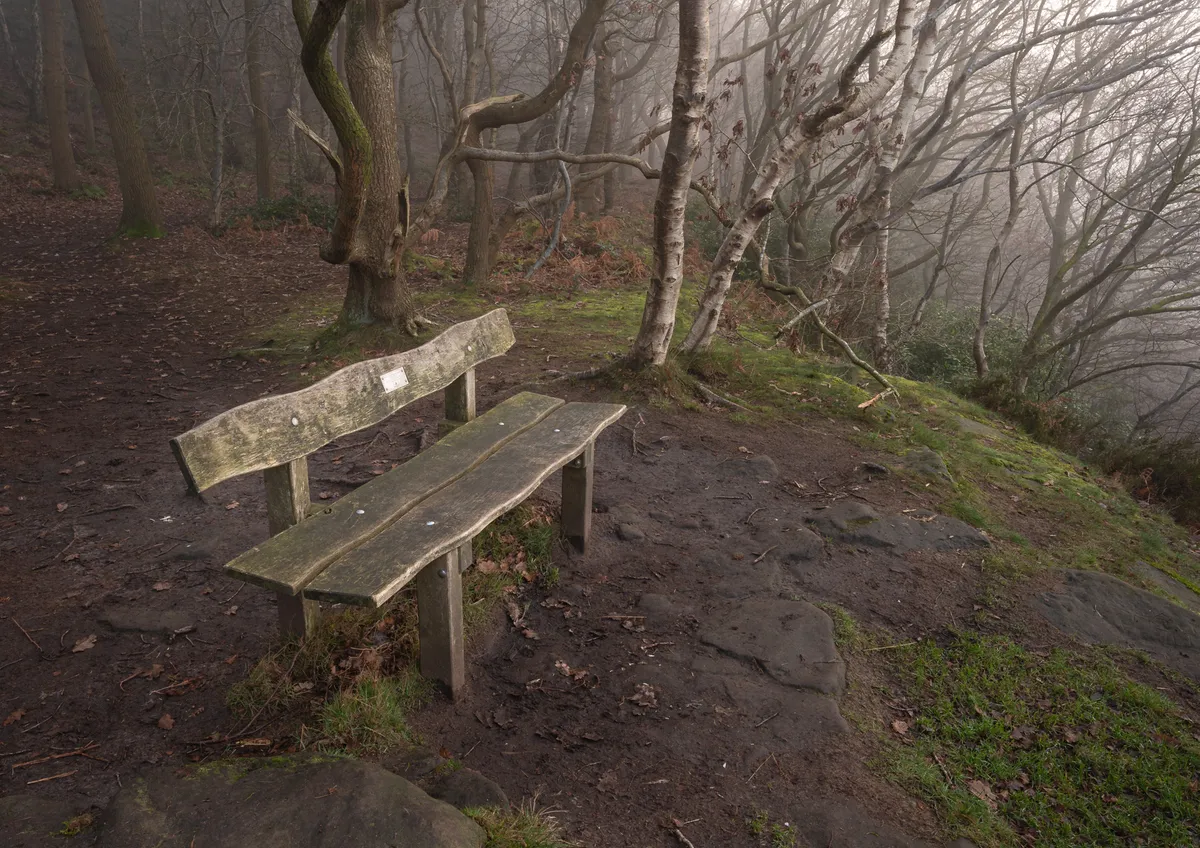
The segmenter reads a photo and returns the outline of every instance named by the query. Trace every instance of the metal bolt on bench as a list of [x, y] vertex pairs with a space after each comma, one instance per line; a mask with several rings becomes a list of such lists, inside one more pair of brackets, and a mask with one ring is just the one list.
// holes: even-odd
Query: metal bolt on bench
[[[302, 390], [252, 401], [223, 413], [172, 440], [171, 445], [191, 492], [199, 493], [227, 479], [258, 470], [264, 473], [270, 538], [228, 563], [226, 573], [277, 592], [281, 633], [304, 638], [316, 625], [319, 600], [380, 607], [411, 581], [417, 581], [421, 672], [459, 694], [465, 686], [461, 572], [473, 562], [472, 539], [493, 520], [522, 501], [555, 471], [562, 469], [562, 526], [565, 537], [580, 551], [585, 550], [591, 522], [595, 438], [626, 411], [623, 405], [570, 402], [524, 391], [476, 417], [474, 366], [506, 352], [515, 341], [505, 310], [500, 309], [457, 325], [415, 350], [353, 364]], [[329, 506], [310, 502], [307, 456], [336, 439], [378, 423], [407, 404], [445, 388], [445, 412], [440, 441], [393, 471], [374, 478]]]

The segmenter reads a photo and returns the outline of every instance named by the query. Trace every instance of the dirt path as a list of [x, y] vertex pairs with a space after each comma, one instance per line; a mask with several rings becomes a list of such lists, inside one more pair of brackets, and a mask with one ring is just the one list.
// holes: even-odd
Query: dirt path
[[863, 471], [864, 457], [830, 432], [731, 426], [710, 415], [667, 415], [634, 410], [598, 443], [596, 489], [599, 506], [593, 546], [583, 558], [558, 551], [562, 584], [525, 613], [537, 640], [526, 639], [511, 628], [472, 663], [472, 699], [423, 712], [419, 727], [466, 764], [498, 780], [514, 796], [538, 796], [544, 804], [564, 810], [573, 835], [586, 845], [678, 845], [675, 821], [696, 845], [759, 845], [745, 824], [759, 811], [770, 811], [773, 823], [791, 822], [812, 845], [907, 845], [934, 832], [928, 810], [870, 773], [862, 744], [838, 709], [848, 673], [834, 649], [831, 621], [808, 601], [836, 601], [865, 621], [917, 637], [971, 611], [972, 578], [963, 576], [961, 554], [916, 551], [902, 557], [868, 543], [829, 545], [810, 527], [849, 518], [848, 527], [880, 527], [870, 516], [922, 505], [902, 484]]
[[[562, 810], [572, 834], [588, 845], [677, 845], [676, 827], [699, 845], [759, 845], [744, 823], [761, 809], [816, 844], [901, 845], [934, 832], [929, 811], [868, 771], [863, 746], [837, 705], [848, 685], [828, 616], [809, 602], [831, 601], [897, 633], [919, 635], [969, 614], [975, 586], [959, 554], [915, 549], [859, 534], [828, 545], [812, 528], [836, 537], [869, 525], [882, 532], [927, 533], [900, 512], [929, 506], [896, 479], [864, 471], [864, 456], [819, 422], [807, 429], [736, 427], [711, 414], [664, 414], [635, 409], [599, 443], [595, 543], [583, 559], [557, 552], [563, 582], [527, 612], [536, 642], [502, 628], [472, 664], [473, 695], [461, 704], [438, 703], [416, 719], [428, 742], [497, 780], [515, 798], [533, 796]], [[0, 719], [0, 795], [23, 791], [31, 780], [45, 795], [81, 794], [103, 804], [129, 775], [147, 764], [183, 762], [218, 754], [208, 739], [238, 730], [224, 706], [225, 693], [272, 644], [275, 612], [271, 596], [222, 577], [219, 566], [265, 536], [265, 504], [256, 477], [221, 485], [202, 502], [186, 496], [166, 440], [221, 409], [296, 385], [300, 374], [276, 364], [225, 357], [229, 342], [285, 307], [299, 287], [337, 293], [337, 274], [313, 261], [314, 233], [238, 234], [215, 241], [199, 230], [110, 252], [105, 242], [115, 208], [27, 197], [0, 220], [12, 244], [0, 261], [0, 278], [21, 297], [0, 302], [0, 428]], [[386, 425], [382, 441], [367, 433], [314, 458], [314, 486], [340, 492], [419, 449], [426, 423], [437, 419], [436, 400], [409, 408]], [[529, 376], [520, 347], [506, 361], [481, 370], [480, 403], [486, 408]], [[182, 200], [174, 209], [177, 232], [186, 214]]]
[[[6, 340], [0, 365], [0, 574], [0, 707], [0, 753], [6, 765], [96, 744], [88, 755], [0, 773], [3, 792], [25, 787], [26, 782], [71, 770], [74, 775], [43, 787], [50, 792], [68, 789], [103, 800], [130, 769], [203, 750], [182, 746], [227, 725], [223, 689], [249, 667], [270, 641], [272, 612], [266, 599], [221, 576], [217, 565], [262, 536], [263, 506], [252, 481], [241, 481], [215, 494], [221, 504], [245, 502], [220, 514], [185, 494], [166, 440], [225, 407], [278, 389], [290, 376], [276, 366], [222, 357], [230, 341], [265, 312], [277, 312], [293, 287], [308, 280], [288, 267], [313, 248], [312, 234], [214, 241], [201, 231], [180, 229], [185, 212], [176, 203], [173, 239], [128, 245], [117, 255], [105, 243], [117, 210], [111, 205], [19, 196], [0, 221], [9, 243], [0, 258], [0, 280], [17, 296], [0, 302], [0, 335]], [[271, 262], [281, 262], [279, 274], [260, 274]], [[161, 629], [188, 631], [166, 638]]]

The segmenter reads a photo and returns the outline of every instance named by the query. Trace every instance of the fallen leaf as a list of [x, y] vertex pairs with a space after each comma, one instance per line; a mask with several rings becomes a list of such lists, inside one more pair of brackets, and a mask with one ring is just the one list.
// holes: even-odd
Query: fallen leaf
[[175, 721], [169, 713], [164, 713], [160, 718], [157, 723], [160, 728], [165, 730], [169, 730], [173, 728], [175, 724]]
[[11, 508], [7, 506], [0, 506], [0, 515], [11, 515]]
[[68, 508], [68, 504], [65, 502], [61, 502], [56, 504], [56, 511], [60, 513], [64, 512]]
[[746, 454], [750, 454], [751, 452], [747, 447], [743, 446], [738, 446], [738, 452]]
[[143, 676], [149, 679], [157, 679], [164, 672], [164, 665], [156, 663], [152, 665], [151, 669], [143, 673]]
[[239, 654], [234, 654], [224, 660], [225, 664], [232, 665], [238, 658]]
[[224, 614], [228, 616], [236, 616], [238, 609], [238, 605], [233, 605], [226, 610]]
[[514, 627], [520, 629], [524, 627], [524, 618], [519, 606], [513, 598], [507, 598], [505, 604], [507, 613]]
[[327, 500], [332, 497], [332, 493], [327, 491], [323, 491], [319, 493], [319, 498], [322, 500]]
[[1066, 729], [1063, 735], [1065, 740], [1069, 743], [1074, 743], [1078, 741], [1080, 737], [1078, 733], [1071, 729]]
[[79, 554], [76, 553], [72, 553], [65, 556], [63, 560], [65, 562], [70, 562], [75, 561], [79, 559]]
[[225, 505], [225, 510], [232, 510], [238, 508], [241, 504], [237, 501], [233, 501]]
[[15, 710], [6, 717], [2, 723], [2, 726], [8, 726], [18, 721], [26, 714], [26, 710], [20, 708]]
[[891, 726], [894, 731], [895, 732], [900, 735], [905, 735], [908, 733], [909, 727], [908, 723], [899, 719], [897, 719], [892, 722]]
[[538, 634], [533, 629], [525, 628], [521, 631], [524, 638], [531, 640], [535, 640], [539, 639]]
[[976, 779], [967, 782], [967, 788], [972, 794], [987, 804], [989, 808], [993, 810], [997, 809], [997, 796], [990, 786], [981, 780]]
[[235, 742], [236, 747], [245, 749], [250, 748], [268, 748], [272, 745], [272, 740], [268, 738], [251, 738]]
[[658, 704], [657, 699], [657, 693], [653, 686], [644, 682], [637, 684], [634, 694], [626, 700], [647, 708], [657, 708]]
[[153, 591], [159, 592], [169, 590], [171, 587], [171, 583], [166, 581], [162, 581], [155, 583], [152, 587]]
[[89, 650], [95, 647], [97, 639], [97, 635], [93, 634], [77, 640], [72, 649], [72, 653], [76, 653]]

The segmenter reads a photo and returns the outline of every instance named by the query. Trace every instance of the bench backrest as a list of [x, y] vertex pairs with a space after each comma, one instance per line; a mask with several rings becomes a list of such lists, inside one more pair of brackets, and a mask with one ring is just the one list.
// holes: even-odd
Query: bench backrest
[[515, 340], [505, 309], [497, 309], [476, 319], [457, 324], [422, 346], [406, 352], [350, 365], [310, 386], [295, 392], [258, 399], [223, 413], [172, 440], [170, 444], [191, 490], [198, 493], [234, 476], [275, 467], [301, 459], [335, 439], [380, 422], [406, 405], [456, 382], [462, 387], [455, 415], [448, 409], [447, 418], [469, 420], [474, 414], [473, 368], [479, 363], [506, 353]]

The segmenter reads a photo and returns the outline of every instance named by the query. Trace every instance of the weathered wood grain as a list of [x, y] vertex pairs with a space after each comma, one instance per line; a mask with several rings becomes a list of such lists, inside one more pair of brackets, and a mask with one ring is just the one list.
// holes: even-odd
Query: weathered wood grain
[[452, 550], [484, 529], [491, 521], [525, 499], [542, 481], [581, 453], [605, 427], [617, 420], [626, 411], [623, 405], [575, 403], [564, 406], [510, 442], [468, 474], [424, 500], [387, 529], [330, 565], [304, 589], [305, 597], [378, 607], [414, 578], [424, 565]]
[[[476, 391], [475, 368], [466, 371], [445, 389], [445, 418], [440, 425], [440, 436], [449, 432], [476, 418]], [[474, 563], [473, 540], [467, 539], [459, 549], [458, 564], [460, 571], [465, 571]]]
[[419, 659], [421, 672], [425, 677], [438, 681], [447, 687], [452, 697], [457, 698], [465, 689], [465, 662], [461, 570], [457, 561], [457, 550], [452, 550], [424, 567], [416, 578], [419, 621]]
[[562, 480], [561, 520], [563, 533], [575, 548], [581, 553], [585, 551], [591, 528], [594, 456], [594, 443], [589, 443], [580, 455], [563, 467]]
[[[268, 525], [270, 534], [275, 537], [306, 519], [310, 506], [310, 495], [307, 456], [264, 470]], [[319, 613], [319, 604], [290, 592], [277, 592], [279, 629], [284, 638], [303, 638], [315, 630]]]
[[466, 426], [456, 429], [399, 468], [369, 481], [329, 506], [325, 506], [286, 533], [270, 538], [230, 562], [225, 569], [231, 576], [281, 592], [295, 594], [332, 561], [379, 532], [420, 501], [470, 471], [498, 449], [563, 405], [562, 400], [532, 393], [521, 393], [507, 400]]
[[303, 457], [333, 440], [383, 420], [406, 404], [445, 387], [475, 365], [504, 353], [515, 341], [505, 310], [498, 309], [479, 318], [456, 325], [422, 346], [408, 352], [353, 364], [304, 389], [292, 393], [259, 399], [230, 410], [172, 440], [172, 449], [192, 490], [199, 492], [233, 476], [276, 466]]
[[455, 426], [471, 421], [476, 417], [475, 382], [475, 370], [471, 367], [446, 388], [445, 395], [445, 419], [450, 425]]

